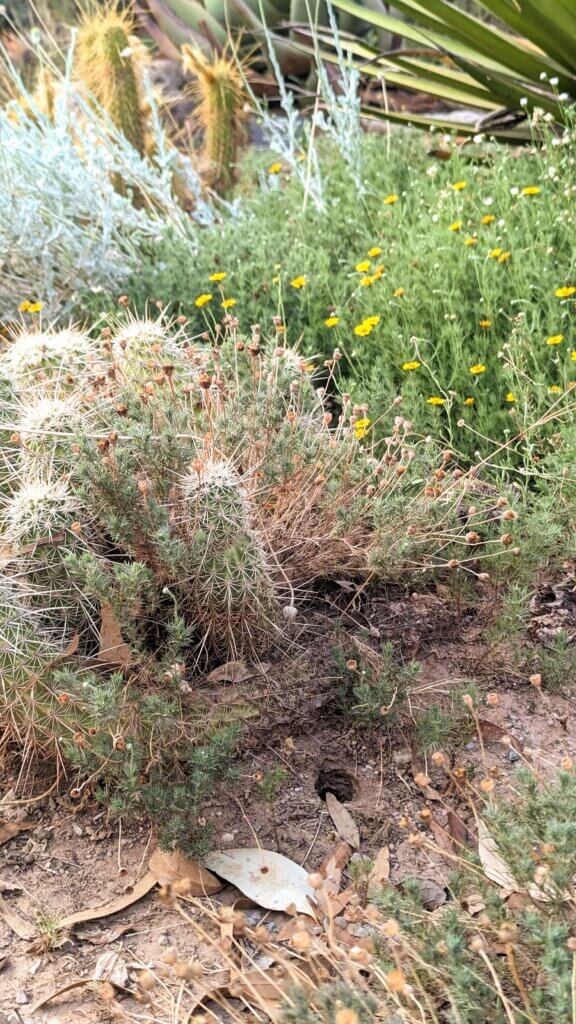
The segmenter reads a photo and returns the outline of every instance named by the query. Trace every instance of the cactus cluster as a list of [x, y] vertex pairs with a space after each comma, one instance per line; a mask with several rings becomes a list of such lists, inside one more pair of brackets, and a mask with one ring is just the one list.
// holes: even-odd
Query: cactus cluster
[[[381, 444], [366, 443], [366, 412], [343, 395], [339, 415], [328, 411], [309, 362], [254, 326], [250, 338], [239, 337], [236, 319], [225, 316], [214, 345], [188, 338], [185, 325], [160, 320], [139, 322], [122, 313], [94, 339], [74, 331], [17, 336], [0, 360], [5, 384], [0, 402], [1, 457], [6, 468], [0, 499], [0, 529], [4, 564], [0, 600], [0, 713], [17, 740], [51, 750], [83, 780], [107, 780], [122, 810], [138, 808], [165, 817], [165, 779], [190, 774], [189, 785], [172, 793], [174, 806], [194, 806], [200, 783], [197, 743], [206, 740], [215, 772], [222, 763], [219, 712], [199, 705], [188, 679], [214, 659], [258, 656], [292, 634], [299, 607], [321, 580], [348, 573], [363, 578], [424, 571], [463, 556], [470, 525], [461, 515], [462, 474], [449, 478], [446, 461], [432, 444], [412, 440], [409, 425], [398, 416]], [[476, 515], [486, 524], [495, 499], [491, 490], [477, 497]], [[92, 672], [95, 655], [114, 664], [120, 647], [122, 668]], [[333, 385], [339, 353], [325, 366], [324, 384]]]

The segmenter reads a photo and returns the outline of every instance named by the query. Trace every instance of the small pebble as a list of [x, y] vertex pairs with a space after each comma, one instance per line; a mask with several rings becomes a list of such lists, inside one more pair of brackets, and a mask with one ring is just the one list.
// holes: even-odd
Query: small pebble
[[512, 748], [508, 751], [508, 759], [510, 763], [514, 763], [520, 760], [520, 756], [518, 752]]
[[15, 1000], [16, 1005], [25, 1005], [29, 1003], [29, 997], [24, 990], [21, 990], [16, 993]]

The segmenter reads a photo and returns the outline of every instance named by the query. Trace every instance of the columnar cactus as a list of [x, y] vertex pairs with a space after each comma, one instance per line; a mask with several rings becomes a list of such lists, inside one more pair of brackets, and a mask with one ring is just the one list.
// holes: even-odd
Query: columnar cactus
[[253, 511], [241, 478], [228, 460], [196, 460], [180, 483], [181, 500], [174, 512], [178, 531], [190, 539], [190, 550], [194, 563], [194, 576], [186, 600], [190, 602], [193, 619], [204, 633], [204, 643], [226, 651], [234, 650], [246, 640], [251, 648], [263, 647], [270, 638], [277, 612], [272, 570], [267, 560], [261, 540], [253, 523]]
[[120, 10], [116, 4], [111, 4], [102, 10], [97, 9], [85, 16], [78, 34], [76, 57], [76, 70], [83, 83], [108, 113], [115, 126], [143, 156], [145, 150], [145, 129], [140, 100], [136, 62], [134, 58], [131, 37], [134, 27], [132, 18], [128, 12]]
[[186, 45], [182, 47], [184, 68], [195, 77], [194, 91], [198, 100], [194, 118], [204, 137], [203, 157], [206, 165], [205, 173], [209, 185], [216, 191], [225, 194], [233, 184], [239, 139], [240, 139], [244, 100], [242, 81], [235, 61], [225, 56], [219, 56], [209, 59], [199, 48]]

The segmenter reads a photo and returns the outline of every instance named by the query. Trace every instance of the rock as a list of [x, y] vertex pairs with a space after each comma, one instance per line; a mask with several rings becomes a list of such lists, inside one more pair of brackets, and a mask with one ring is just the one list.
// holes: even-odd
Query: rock
[[15, 1001], [16, 1005], [24, 1005], [28, 1004], [30, 1000], [28, 995], [24, 990], [20, 990], [16, 992]]
[[515, 749], [511, 748], [508, 753], [508, 760], [510, 763], [514, 763], [520, 760], [520, 755]]
[[224, 845], [229, 845], [235, 841], [235, 837], [236, 833], [234, 832], [224, 832], [221, 837], [221, 843]]

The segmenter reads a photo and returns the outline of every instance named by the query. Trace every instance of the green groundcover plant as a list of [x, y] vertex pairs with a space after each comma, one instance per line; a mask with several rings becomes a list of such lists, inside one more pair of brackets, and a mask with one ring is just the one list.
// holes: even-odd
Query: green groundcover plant
[[[566, 392], [576, 378], [576, 342], [573, 331], [576, 308], [576, 270], [573, 244], [574, 158], [572, 130], [560, 136], [551, 133], [540, 147], [515, 152], [480, 139], [463, 149], [438, 136], [430, 136], [427, 150], [420, 137], [407, 134], [364, 140], [364, 191], [355, 187], [343, 161], [326, 145], [323, 151], [325, 210], [316, 209], [303, 192], [300, 176], [286, 172], [281, 161], [253, 157], [242, 182], [242, 212], [237, 219], [205, 230], [196, 254], [175, 238], [151, 246], [146, 259], [124, 290], [139, 311], [152, 300], [190, 318], [192, 330], [211, 330], [224, 311], [233, 310], [243, 329], [272, 316], [279, 317], [287, 340], [321, 363], [337, 345], [343, 354], [341, 370], [347, 388], [369, 405], [373, 420], [400, 394], [404, 413], [419, 431], [440, 436], [469, 455], [486, 448], [486, 438], [510, 439]], [[90, 309], [110, 309], [113, 296], [91, 298]]]

